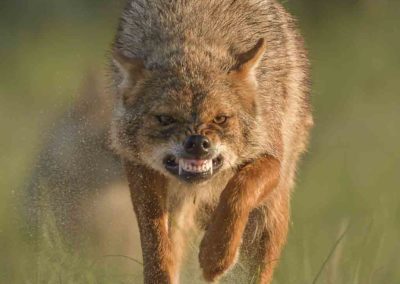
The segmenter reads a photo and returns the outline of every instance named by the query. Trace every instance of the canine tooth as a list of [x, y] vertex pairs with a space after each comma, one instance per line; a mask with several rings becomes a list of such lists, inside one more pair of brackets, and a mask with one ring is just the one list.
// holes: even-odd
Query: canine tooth
[[213, 162], [211, 158], [209, 161], [210, 172], [212, 176], [213, 174]]
[[182, 173], [183, 161], [182, 159], [179, 159], [179, 175], [183, 174]]

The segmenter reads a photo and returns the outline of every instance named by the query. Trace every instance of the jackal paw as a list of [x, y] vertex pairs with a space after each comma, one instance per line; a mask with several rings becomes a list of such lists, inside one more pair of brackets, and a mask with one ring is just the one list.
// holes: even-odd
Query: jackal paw
[[206, 281], [211, 282], [215, 281], [225, 273], [235, 264], [237, 257], [238, 248], [233, 248], [229, 239], [225, 233], [225, 235], [218, 230], [209, 229], [206, 233], [201, 243], [200, 248], [199, 258], [200, 266], [203, 272], [203, 275]]

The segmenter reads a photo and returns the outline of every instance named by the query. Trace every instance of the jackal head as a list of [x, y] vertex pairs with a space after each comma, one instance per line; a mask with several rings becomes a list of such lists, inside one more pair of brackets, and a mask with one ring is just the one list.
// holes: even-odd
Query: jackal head
[[113, 55], [113, 68], [119, 79], [116, 84], [117, 100], [112, 128], [113, 147], [123, 158], [142, 164], [163, 174], [187, 182], [202, 182], [210, 179], [219, 172], [229, 168], [234, 168], [247, 159], [251, 154], [257, 129], [258, 110], [256, 100], [257, 89], [256, 70], [263, 56], [265, 49], [264, 40], [260, 40], [253, 48], [242, 54], [235, 56], [229, 69], [211, 68], [203, 69], [186, 62], [170, 64], [168, 68], [150, 67], [142, 60], [128, 57], [115, 48]]

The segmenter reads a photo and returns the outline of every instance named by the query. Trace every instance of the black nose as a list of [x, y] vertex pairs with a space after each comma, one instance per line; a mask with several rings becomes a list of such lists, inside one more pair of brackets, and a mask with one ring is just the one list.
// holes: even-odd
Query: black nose
[[208, 138], [204, 136], [200, 135], [194, 135], [187, 137], [187, 138], [184, 143], [184, 148], [187, 153], [193, 155], [200, 156], [208, 154], [211, 144]]

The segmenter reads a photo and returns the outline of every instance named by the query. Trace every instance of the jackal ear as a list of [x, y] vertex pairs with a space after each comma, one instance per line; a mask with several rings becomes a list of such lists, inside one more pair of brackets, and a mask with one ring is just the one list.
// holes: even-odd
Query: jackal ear
[[134, 86], [139, 80], [144, 79], [145, 73], [145, 67], [143, 61], [139, 59], [133, 58], [128, 57], [122, 54], [120, 50], [113, 49], [112, 60], [113, 64], [117, 70], [119, 79], [116, 79], [117, 83], [116, 84], [119, 90]]
[[261, 61], [266, 50], [266, 44], [265, 39], [261, 38], [254, 47], [247, 51], [236, 56], [236, 63], [231, 70], [231, 72], [245, 79], [247, 79], [256, 84], [257, 84], [256, 77], [256, 71]]

